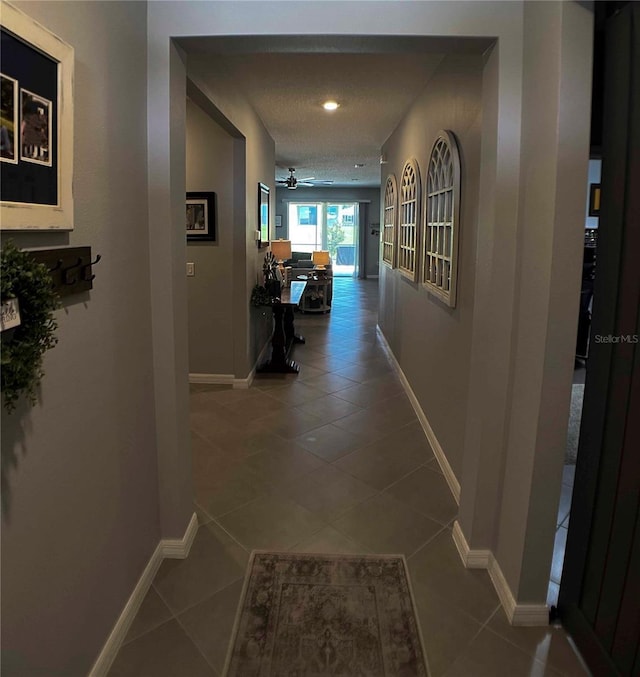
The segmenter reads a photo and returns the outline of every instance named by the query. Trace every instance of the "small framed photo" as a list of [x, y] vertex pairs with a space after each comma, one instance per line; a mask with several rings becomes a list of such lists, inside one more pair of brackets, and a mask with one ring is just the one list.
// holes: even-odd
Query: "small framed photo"
[[589, 202], [589, 206], [588, 215], [591, 217], [600, 217], [601, 197], [601, 184], [599, 183], [597, 184], [590, 184]]
[[188, 192], [186, 195], [186, 233], [188, 241], [216, 241], [216, 192]]
[[25, 89], [21, 89], [21, 124], [20, 161], [30, 162], [50, 167], [52, 166], [51, 145], [52, 102]]
[[258, 218], [260, 238], [258, 241], [258, 248], [264, 248], [269, 246], [270, 236], [270, 190], [268, 186], [262, 183], [259, 183], [258, 188]]
[[18, 164], [19, 145], [18, 92], [19, 86], [17, 80], [0, 72], [0, 161], [14, 164]]

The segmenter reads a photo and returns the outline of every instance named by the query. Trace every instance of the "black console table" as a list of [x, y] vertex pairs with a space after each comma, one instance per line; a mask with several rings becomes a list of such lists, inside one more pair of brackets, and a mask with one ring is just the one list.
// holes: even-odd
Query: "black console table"
[[293, 281], [290, 288], [282, 289], [280, 298], [274, 300], [271, 306], [273, 314], [274, 325], [272, 337], [272, 352], [271, 359], [256, 369], [257, 373], [299, 373], [299, 365], [287, 358], [293, 343], [305, 343], [305, 339], [295, 334], [293, 316], [293, 310], [298, 305], [306, 287], [306, 281]]

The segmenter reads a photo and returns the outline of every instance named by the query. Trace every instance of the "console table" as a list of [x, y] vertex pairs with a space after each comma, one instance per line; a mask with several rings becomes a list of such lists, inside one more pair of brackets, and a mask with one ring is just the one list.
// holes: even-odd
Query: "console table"
[[300, 303], [300, 311], [307, 313], [328, 313], [331, 309], [332, 297], [333, 273], [331, 268], [315, 268], [308, 270], [300, 270], [296, 271], [297, 275], [308, 282]]
[[271, 359], [256, 369], [257, 373], [299, 373], [299, 365], [287, 358], [293, 343], [306, 343], [304, 338], [295, 334], [293, 318], [293, 310], [298, 305], [303, 294], [307, 283], [303, 281], [292, 281], [290, 288], [282, 289], [280, 298], [273, 301], [271, 305], [274, 323], [272, 338], [272, 352]]

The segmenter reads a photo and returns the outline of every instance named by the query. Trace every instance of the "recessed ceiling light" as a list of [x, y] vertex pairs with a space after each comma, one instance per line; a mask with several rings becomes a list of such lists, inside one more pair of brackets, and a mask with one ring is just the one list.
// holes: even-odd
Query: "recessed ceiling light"
[[360, 168], [364, 167], [364, 163], [357, 163], [353, 166], [356, 168]]
[[339, 106], [338, 102], [332, 101], [327, 101], [323, 103], [323, 108], [328, 111], [335, 111]]

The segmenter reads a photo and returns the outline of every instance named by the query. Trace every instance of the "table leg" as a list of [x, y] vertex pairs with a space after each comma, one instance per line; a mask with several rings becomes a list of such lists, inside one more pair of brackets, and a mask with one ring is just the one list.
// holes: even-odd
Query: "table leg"
[[272, 340], [272, 355], [270, 361], [258, 368], [258, 373], [299, 373], [299, 367], [295, 362], [286, 359], [287, 351], [287, 343], [284, 320], [285, 310], [283, 305], [275, 302], [272, 306], [274, 325]]
[[294, 323], [294, 314], [292, 306], [286, 306], [284, 314], [284, 327], [285, 339], [288, 346], [289, 343], [304, 344], [306, 340], [301, 336], [295, 334]]

